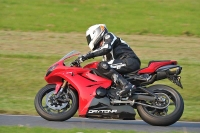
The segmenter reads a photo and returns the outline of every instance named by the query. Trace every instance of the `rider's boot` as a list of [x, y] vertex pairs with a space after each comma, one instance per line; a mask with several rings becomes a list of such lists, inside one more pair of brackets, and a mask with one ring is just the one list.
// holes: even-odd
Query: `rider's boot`
[[134, 93], [136, 89], [135, 85], [133, 85], [121, 76], [120, 74], [114, 73], [111, 78], [112, 78], [115, 83], [121, 85], [119, 86], [123, 89], [122, 90], [118, 92], [118, 95], [122, 97], [128, 94], [133, 94]]

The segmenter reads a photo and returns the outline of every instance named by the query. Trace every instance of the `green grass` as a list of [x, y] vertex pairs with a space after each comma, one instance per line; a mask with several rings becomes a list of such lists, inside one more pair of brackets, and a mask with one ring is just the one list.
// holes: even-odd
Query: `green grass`
[[199, 25], [200, 19], [200, 1], [196, 0], [169, 0], [165, 1], [149, 0], [119, 0], [115, 1], [105, 0], [47, 0], [0, 0], [0, 29], [3, 30], [34, 31], [42, 31], [65, 32], [85, 32], [88, 27], [96, 23], [106, 23], [110, 31], [114, 32], [130, 34], [156, 34], [172, 36], [175, 35], [183, 35], [192, 36], [190, 35], [200, 36], [200, 29]]
[[[5, 133], [14, 133], [12, 132], [19, 133], [28, 133], [26, 132], [31, 133], [48, 133], [46, 132], [51, 133], [109, 133], [107, 132], [114, 133], [121, 133], [121, 131], [119, 130], [108, 130], [92, 129], [58, 129], [46, 128], [36, 127], [32, 128], [28, 127], [7, 127], [3, 126], [1, 127], [0, 128], [0, 132]], [[136, 131], [122, 131], [125, 133], [136, 133]]]
[[[124, 131], [120, 130], [113, 130], [97, 129], [85, 129], [81, 128], [69, 129], [57, 129], [47, 128], [37, 127], [33, 127], [15, 126], [7, 127], [9, 126], [0, 126], [0, 132], [3, 133], [14, 133], [12, 132], [17, 133], [48, 133], [46, 132], [51, 133], [122, 133], [120, 132], [127, 133], [146, 133], [148, 132], [144, 132], [129, 130]], [[170, 133], [182, 133], [182, 131], [170, 131]], [[166, 133], [168, 133], [167, 131]], [[189, 133], [188, 131], [187, 133]]]
[[[78, 50], [85, 54], [88, 51], [87, 44], [82, 44], [85, 40], [84, 34], [74, 33], [63, 33], [41, 32], [24, 32], [4, 31], [0, 31], [0, 87], [1, 85], [0, 94], [0, 113], [11, 114], [25, 114], [36, 115], [33, 102], [37, 91], [47, 84], [44, 79], [44, 76], [48, 67], [64, 55], [72, 50]], [[119, 36], [126, 40], [135, 51], [142, 61], [142, 67], [147, 66], [149, 60], [164, 60], [168, 59], [177, 60], [183, 68], [181, 75], [184, 88], [183, 90], [167, 80], [160, 81], [155, 83], [160, 83], [169, 85], [179, 91], [183, 97], [185, 102], [185, 109], [181, 120], [185, 120], [200, 121], [200, 95], [199, 91], [200, 85], [199, 81], [200, 77], [200, 53], [199, 55], [200, 47], [200, 39], [191, 37], [173, 37], [151, 36], [127, 35], [119, 34]], [[88, 61], [100, 60], [102, 58], [96, 58], [93, 60]], [[137, 119], [139, 118], [137, 114]]]

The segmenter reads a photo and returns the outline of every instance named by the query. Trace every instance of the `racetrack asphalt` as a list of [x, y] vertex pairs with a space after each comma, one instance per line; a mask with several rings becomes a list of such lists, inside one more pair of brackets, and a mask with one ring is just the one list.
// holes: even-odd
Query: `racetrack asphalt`
[[60, 122], [47, 121], [39, 116], [18, 115], [2, 115], [4, 114], [0, 115], [0, 126], [21, 126], [36, 127], [34, 126], [41, 127], [45, 127], [62, 129], [73, 128], [81, 128], [100, 129], [104, 129], [125, 130], [131, 130], [143, 132], [153, 133], [158, 132], [162, 132], [179, 131], [185, 133], [191, 133], [189, 132], [196, 133], [200, 133], [200, 122], [185, 122], [179, 121], [174, 124], [170, 126], [165, 127], [157, 126], [152, 126], [148, 124], [141, 120], [114, 120], [108, 119], [110, 120], [100, 119], [92, 119], [84, 118], [74, 117], [66, 121]]

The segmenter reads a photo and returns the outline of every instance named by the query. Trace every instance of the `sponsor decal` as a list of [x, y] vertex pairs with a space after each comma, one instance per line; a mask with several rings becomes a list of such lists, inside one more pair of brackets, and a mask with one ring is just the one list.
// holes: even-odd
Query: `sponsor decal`
[[117, 113], [117, 110], [89, 110], [88, 113]]
[[111, 64], [111, 68], [121, 69], [121, 67], [126, 66], [126, 64], [118, 63], [116, 64]]

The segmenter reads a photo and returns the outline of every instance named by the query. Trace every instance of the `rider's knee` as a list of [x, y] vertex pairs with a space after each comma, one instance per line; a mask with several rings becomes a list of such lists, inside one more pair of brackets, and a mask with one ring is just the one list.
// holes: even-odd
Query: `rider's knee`
[[107, 62], [103, 61], [99, 63], [97, 69], [101, 72], [106, 72], [110, 71], [110, 66]]

